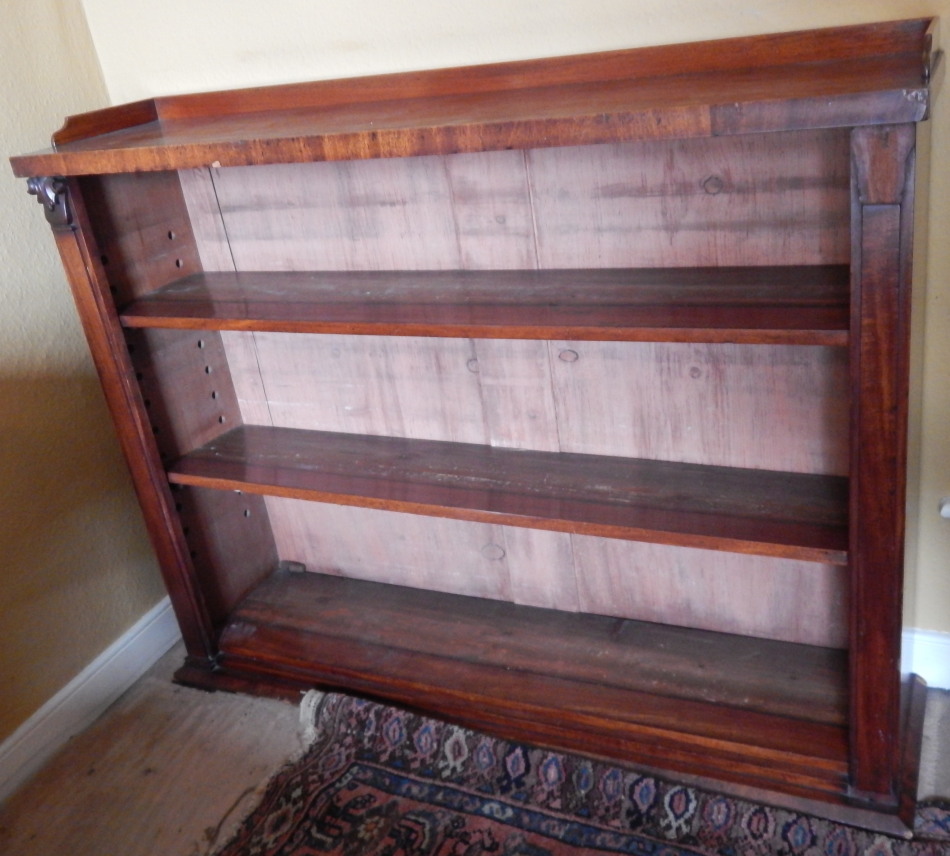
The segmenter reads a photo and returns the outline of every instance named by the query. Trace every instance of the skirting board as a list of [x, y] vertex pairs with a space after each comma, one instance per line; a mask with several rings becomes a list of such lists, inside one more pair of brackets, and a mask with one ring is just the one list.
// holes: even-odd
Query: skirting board
[[153, 608], [44, 705], [0, 745], [0, 805], [23, 784], [72, 737], [89, 726], [182, 637], [167, 597]]
[[950, 689], [950, 633], [910, 628], [904, 630], [902, 638], [902, 671], [915, 673], [925, 680], [929, 688]]

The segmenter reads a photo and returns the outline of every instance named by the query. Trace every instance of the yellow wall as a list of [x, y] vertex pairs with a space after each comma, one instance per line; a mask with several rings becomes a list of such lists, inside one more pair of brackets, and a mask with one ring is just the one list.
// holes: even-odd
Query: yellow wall
[[0, 345], [0, 677], [0, 742], [161, 598], [162, 591], [155, 566], [48, 227], [34, 198], [27, 196], [25, 182], [13, 178], [6, 157], [43, 146], [65, 114], [101, 106], [108, 99], [79, 0], [4, 0], [0, 33]]
[[[41, 217], [18, 185], [4, 175], [0, 187], [10, 198], [0, 203], [0, 290], [2, 427], [0, 502], [6, 518], [0, 530], [0, 617], [5, 643], [0, 649], [0, 737], [158, 598], [156, 577], [70, 307]], [[950, 16], [950, 1], [863, 0], [859, 3], [810, 0], [502, 0], [365, 0], [361, 4], [318, 0], [82, 0], [110, 100], [114, 103], [160, 94], [512, 59], [926, 15]], [[944, 92], [933, 123], [928, 293], [920, 300], [926, 309], [925, 365], [921, 386], [920, 517], [911, 523], [907, 624], [950, 633], [950, 525], [936, 517], [937, 497], [950, 494], [950, 401], [944, 367], [950, 363], [950, 240], [950, 151], [950, 94]], [[0, 148], [5, 152], [39, 147], [64, 114], [106, 103], [74, 0], [11, 0], [6, 0], [0, 38], [4, 116], [0, 123]]]

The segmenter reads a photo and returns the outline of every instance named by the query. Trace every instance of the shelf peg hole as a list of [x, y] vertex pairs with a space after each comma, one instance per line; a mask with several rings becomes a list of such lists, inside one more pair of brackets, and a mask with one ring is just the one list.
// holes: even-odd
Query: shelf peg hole
[[466, 366], [468, 371], [472, 373], [479, 373], [479, 364], [477, 358], [472, 358], [467, 361]]
[[712, 195], [717, 195], [723, 190], [725, 185], [723, 179], [716, 175], [710, 175], [702, 181], [701, 185], [705, 193]]
[[218, 392], [214, 389], [211, 393], [211, 398], [215, 400], [218, 398]]
[[175, 266], [180, 269], [184, 266], [184, 262], [181, 258], [177, 258], [175, 261]]
[[243, 512], [243, 516], [248, 519], [251, 515], [250, 509], [246, 508], [245, 508]]
[[579, 359], [579, 355], [577, 351], [570, 349], [561, 350], [558, 355], [559, 360], [568, 363], [574, 363]]
[[218, 417], [218, 422], [223, 425], [226, 421], [226, 416], [222, 415]]
[[176, 236], [176, 233], [172, 230], [167, 231], [167, 236], [169, 240], [174, 240]]

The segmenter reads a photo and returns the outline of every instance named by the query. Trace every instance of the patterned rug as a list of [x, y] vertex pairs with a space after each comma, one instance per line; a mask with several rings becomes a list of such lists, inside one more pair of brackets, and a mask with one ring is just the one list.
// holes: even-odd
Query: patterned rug
[[608, 853], [654, 856], [713, 854], [720, 856], [865, 856], [948, 856], [950, 852], [950, 803], [921, 805], [913, 841], [895, 839], [785, 810], [774, 809], [679, 784], [618, 766], [500, 740], [429, 718], [343, 695], [329, 694], [319, 699], [315, 713], [316, 738], [308, 752], [273, 778], [261, 802], [218, 856], [583, 856]]

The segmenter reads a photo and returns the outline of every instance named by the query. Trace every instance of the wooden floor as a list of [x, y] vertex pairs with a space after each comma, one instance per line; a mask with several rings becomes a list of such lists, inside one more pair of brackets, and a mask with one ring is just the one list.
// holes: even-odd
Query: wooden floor
[[[9, 856], [207, 856], [229, 836], [242, 816], [251, 808], [271, 775], [302, 749], [297, 707], [284, 702], [218, 693], [210, 694], [173, 685], [170, 676], [184, 656], [178, 645], [91, 728], [72, 740], [40, 773], [0, 809], [0, 855]], [[950, 796], [950, 691], [929, 691], [920, 796]]]
[[302, 750], [297, 707], [285, 702], [194, 690], [171, 684], [172, 671], [183, 661], [183, 650], [177, 645], [89, 730], [72, 740], [43, 770], [0, 809], [0, 855], [17, 856], [205, 856], [215, 848], [210, 831], [226, 819], [216, 843], [221, 845], [237, 822], [256, 802], [256, 792], [285, 762]]

